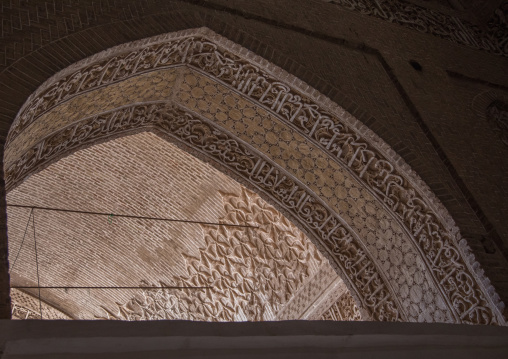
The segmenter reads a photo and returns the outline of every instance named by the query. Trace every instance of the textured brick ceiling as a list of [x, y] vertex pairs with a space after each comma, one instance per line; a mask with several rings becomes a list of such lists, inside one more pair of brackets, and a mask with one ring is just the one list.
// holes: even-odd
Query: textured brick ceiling
[[[235, 259], [253, 265], [263, 263], [273, 270], [290, 270], [281, 260], [296, 255], [298, 266], [292, 267], [290, 275], [299, 278], [288, 281], [288, 273], [260, 301], [274, 301], [270, 297], [283, 296], [279, 301], [263, 314], [234, 314], [237, 320], [276, 319], [275, 309], [280, 308], [321, 269], [332, 274], [331, 282], [338, 279], [329, 264], [301, 232], [255, 194], [247, 191], [236, 181], [152, 133], [144, 132], [97, 145], [74, 153], [31, 177], [8, 194], [7, 203], [86, 211], [215, 222], [238, 222], [242, 220], [250, 224], [262, 223], [264, 231], [284, 239], [289, 245], [281, 247], [271, 242], [270, 236], [245, 237], [245, 229], [239, 229], [233, 234], [227, 228], [208, 227], [195, 224], [115, 218], [108, 224], [108, 216], [102, 216], [35, 210], [35, 225], [41, 286], [137, 286], [144, 283], [174, 285], [183, 283], [182, 278], [199, 285], [204, 281], [215, 286], [220, 285], [205, 278], [210, 269], [203, 264], [203, 257], [218, 249], [209, 243], [229, 236], [262, 242], [262, 247], [282, 252], [275, 268], [268, 257], [264, 256], [264, 262], [251, 262], [251, 258]], [[43, 300], [74, 318], [90, 319], [118, 314], [119, 306], [126, 303], [131, 311], [120, 319], [151, 319], [140, 317], [140, 308], [132, 308], [148, 301], [139, 290], [119, 290], [43, 289], [41, 293]], [[19, 257], [15, 260], [27, 227], [30, 209], [8, 207], [8, 222], [11, 266], [15, 261], [15, 266], [11, 274], [12, 286], [29, 286], [37, 284], [37, 273], [34, 245], [33, 224], [29, 225]], [[207, 318], [173, 314], [173, 318], [194, 319], [225, 319], [219, 311]], [[229, 256], [235, 248], [233, 244], [224, 246], [226, 253], [215, 253], [217, 261]], [[273, 287], [272, 279], [260, 280], [258, 272], [252, 281]], [[254, 300], [245, 289], [238, 292], [245, 302]], [[222, 276], [232, 271], [219, 266], [213, 270]], [[195, 268], [200, 274], [189, 271], [193, 260], [200, 263]], [[254, 207], [271, 218], [257, 218]], [[192, 293], [186, 296], [187, 302], [199, 301]], [[212, 295], [211, 304], [222, 299]], [[203, 312], [207, 308], [189, 309]], [[247, 202], [254, 203], [253, 208], [246, 206]], [[241, 301], [235, 304], [242, 307]]]

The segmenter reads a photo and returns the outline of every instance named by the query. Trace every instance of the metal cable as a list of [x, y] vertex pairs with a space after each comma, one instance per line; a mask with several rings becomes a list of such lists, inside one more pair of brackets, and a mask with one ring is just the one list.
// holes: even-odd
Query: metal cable
[[151, 287], [139, 286], [123, 286], [111, 287], [99, 286], [95, 287], [79, 286], [47, 286], [43, 287], [37, 286], [14, 286], [10, 288], [19, 289], [211, 289], [214, 287], [190, 287], [168, 286]]
[[33, 227], [34, 237], [35, 253], [36, 263], [37, 275], [38, 293], [39, 297], [40, 313], [40, 319], [43, 320], [42, 309], [40, 286], [39, 269], [38, 259], [37, 244], [36, 240], [35, 221], [35, 211], [32, 210], [32, 215]]
[[173, 219], [153, 217], [147, 217], [131, 215], [96, 212], [82, 211], [52, 208], [44, 207], [9, 204], [8, 203], [7, 207], [23, 208], [27, 208], [50, 211], [64, 212], [73, 213], [77, 213], [89, 215], [101, 215], [111, 217], [127, 218], [147, 220], [153, 220], [174, 222], [191, 223], [195, 224], [212, 225], [233, 227], [256, 228], [260, 228], [257, 226], [253, 226], [237, 224], [219, 223], [208, 222], [187, 220], [177, 219]]
[[27, 232], [31, 217], [32, 217], [33, 207], [30, 212], [30, 214], [27, 223], [22, 241], [19, 249], [15, 259], [9, 271], [10, 272], [12, 272], [13, 269], [19, 256], [21, 249], [22, 249], [25, 238]]

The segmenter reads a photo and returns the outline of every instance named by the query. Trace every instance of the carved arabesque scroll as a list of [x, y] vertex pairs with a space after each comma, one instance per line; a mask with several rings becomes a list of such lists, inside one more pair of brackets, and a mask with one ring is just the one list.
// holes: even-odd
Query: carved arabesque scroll
[[184, 255], [188, 274], [174, 278], [176, 285], [187, 287], [211, 287], [203, 290], [181, 290], [177, 291], [169, 289], [143, 290], [142, 295], [118, 306], [116, 313], [103, 307], [106, 319], [145, 320], [177, 319], [208, 321], [256, 321], [277, 320], [277, 314], [296, 291], [321, 264], [324, 258], [304, 235], [290, 222], [273, 208], [269, 206], [257, 195], [244, 189], [240, 196], [232, 194], [223, 194], [223, 203], [227, 215], [219, 220], [229, 223], [251, 225], [259, 228], [202, 226], [206, 247], [200, 249], [197, 257]]
[[[330, 103], [324, 105], [314, 97], [296, 89], [297, 80], [290, 86], [280, 80], [262, 65], [261, 59], [245, 58], [238, 54], [247, 52], [214, 34], [204, 31], [222, 45], [218, 45], [202, 35], [160, 38], [152, 43], [146, 41], [133, 50], [118, 50], [114, 56], [106, 54], [89, 60], [78, 70], [51, 80], [27, 101], [12, 128], [8, 139], [9, 143], [41, 115], [66, 100], [86, 91], [113, 83], [147, 71], [184, 64], [224, 83], [270, 111], [318, 146], [332, 158], [356, 176], [392, 213], [411, 235], [435, 281], [441, 288], [458, 322], [488, 324], [505, 322], [499, 311], [502, 304], [477, 264], [448, 213], [421, 181], [385, 143], [363, 128], [361, 133], [351, 125], [352, 121], [339, 117], [337, 106]], [[281, 171], [265, 160], [255, 158], [253, 152], [210, 125], [181, 115], [173, 115], [180, 120], [159, 115], [161, 111], [148, 105], [129, 108], [129, 111], [149, 112], [132, 117], [125, 109], [118, 119], [113, 120], [101, 115], [89, 120], [88, 126], [73, 125], [46, 138], [9, 166], [6, 171], [8, 188], [12, 188], [30, 173], [64, 151], [82, 146], [87, 139], [104, 137], [138, 128], [156, 128], [211, 156], [267, 193], [315, 233], [346, 270], [365, 305], [377, 319], [397, 320], [402, 317], [387, 288], [362, 247], [334, 214]]]
[[508, 1], [503, 1], [489, 20], [486, 31], [466, 20], [401, 0], [324, 0], [349, 10], [354, 11], [406, 27], [410, 29], [429, 34], [458, 44], [504, 56], [508, 56], [508, 26], [506, 22], [508, 11]]
[[347, 321], [361, 321], [361, 315], [356, 304], [350, 294], [346, 292], [319, 318], [322, 320]]

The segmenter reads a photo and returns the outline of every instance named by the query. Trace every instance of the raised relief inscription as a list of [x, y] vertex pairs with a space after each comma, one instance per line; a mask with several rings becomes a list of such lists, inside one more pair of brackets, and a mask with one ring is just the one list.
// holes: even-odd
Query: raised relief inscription
[[[440, 287], [457, 322], [483, 324], [496, 324], [499, 318], [486, 296], [487, 290], [481, 287], [466, 263], [470, 254], [464, 240], [442, 220], [449, 215], [436, 211], [425, 193], [421, 193], [411, 173], [402, 173], [395, 160], [387, 157], [387, 150], [381, 152], [373, 141], [354, 130], [336, 115], [322, 108], [318, 103], [275, 78], [259, 65], [252, 63], [204, 38], [196, 35], [165, 42], [160, 42], [92, 64], [59, 80], [28, 102], [18, 117], [9, 135], [11, 141], [43, 113], [68, 99], [92, 88], [103, 86], [153, 69], [184, 64], [224, 83], [270, 111], [318, 146], [332, 158], [346, 168], [386, 206], [411, 236], [436, 284]], [[211, 124], [171, 108], [161, 109], [161, 105], [142, 105], [123, 109], [113, 113], [100, 115], [68, 127], [49, 136], [14, 162], [6, 171], [7, 188], [11, 188], [38, 167], [72, 148], [77, 148], [88, 141], [143, 128], [154, 128], [213, 158], [269, 195], [322, 241], [359, 292], [363, 304], [378, 320], [396, 320], [402, 318], [392, 297], [372, 261], [360, 243], [334, 213], [282, 170], [266, 159], [259, 157], [249, 148], [230, 137]], [[502, 306], [492, 296], [495, 305]]]

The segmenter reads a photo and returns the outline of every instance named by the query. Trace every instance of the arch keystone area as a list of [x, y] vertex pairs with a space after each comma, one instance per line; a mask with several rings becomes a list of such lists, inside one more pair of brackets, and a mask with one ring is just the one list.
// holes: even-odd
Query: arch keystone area
[[506, 325], [501, 312], [504, 306], [475, 260], [453, 219], [427, 186], [387, 144], [339, 106], [298, 79], [249, 51], [205, 28], [198, 28], [154, 37], [114, 47], [77, 63], [53, 76], [28, 98], [15, 119], [8, 136], [4, 159], [7, 191], [12, 190], [30, 176], [77, 150], [140, 131], [152, 131], [211, 164], [258, 193], [308, 235], [344, 280], [360, 309], [374, 320], [416, 321]]

